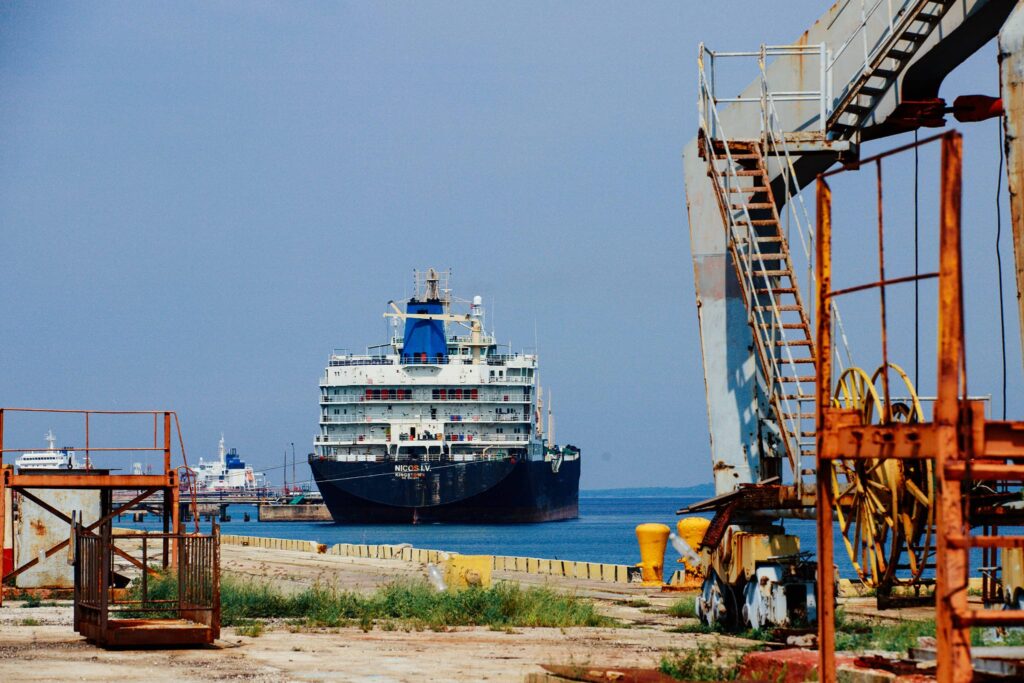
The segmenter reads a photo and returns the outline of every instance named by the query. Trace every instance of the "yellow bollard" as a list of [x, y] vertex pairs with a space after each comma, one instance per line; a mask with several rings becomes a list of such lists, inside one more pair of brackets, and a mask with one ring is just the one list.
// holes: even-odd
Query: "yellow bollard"
[[[710, 524], [710, 520], [699, 517], [681, 518], [677, 523], [677, 535], [692, 549], [699, 554], [699, 546]], [[687, 588], [699, 588], [703, 583], [705, 576], [705, 567], [701, 564], [694, 565], [689, 561], [681, 557], [678, 561], [684, 564], [684, 581], [680, 585]]]
[[662, 586], [662, 572], [667, 541], [670, 533], [669, 527], [663, 524], [649, 523], [637, 525], [636, 532], [640, 549], [641, 562], [636, 565], [642, 569], [643, 586]]

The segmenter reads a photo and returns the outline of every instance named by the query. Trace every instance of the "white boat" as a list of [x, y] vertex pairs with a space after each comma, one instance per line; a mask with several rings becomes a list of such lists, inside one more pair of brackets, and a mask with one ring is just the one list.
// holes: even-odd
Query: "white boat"
[[266, 487], [265, 475], [256, 471], [241, 459], [236, 449], [226, 450], [223, 434], [219, 442], [218, 459], [209, 461], [200, 460], [198, 464], [193, 470], [197, 491], [234, 493], [253, 492]]
[[59, 449], [55, 447], [56, 438], [51, 430], [44, 436], [48, 444], [48, 449], [44, 451], [29, 451], [24, 453], [15, 461], [15, 465], [19, 471], [30, 469], [62, 470], [78, 468], [74, 451], [66, 448]]

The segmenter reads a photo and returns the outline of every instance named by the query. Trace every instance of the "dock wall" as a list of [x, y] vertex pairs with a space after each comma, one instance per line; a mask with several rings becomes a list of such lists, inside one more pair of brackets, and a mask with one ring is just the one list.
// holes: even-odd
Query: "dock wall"
[[[221, 544], [254, 547], [270, 550], [286, 550], [372, 559], [397, 560], [420, 564], [440, 564], [456, 553], [433, 549], [414, 548], [407, 545], [378, 545], [341, 543], [328, 546], [313, 541], [221, 534]], [[639, 581], [639, 569], [626, 565], [513, 556], [492, 556], [492, 570], [500, 571], [556, 576], [614, 583], [630, 583]]]

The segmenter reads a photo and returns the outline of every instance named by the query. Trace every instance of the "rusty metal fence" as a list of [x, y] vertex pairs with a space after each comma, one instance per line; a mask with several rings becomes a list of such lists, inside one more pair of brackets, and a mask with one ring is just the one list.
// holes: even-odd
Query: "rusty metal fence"
[[[220, 624], [219, 575], [219, 529], [215, 524], [211, 534], [113, 532], [108, 524], [98, 535], [88, 533], [79, 525], [75, 529], [74, 547], [75, 581], [74, 604], [74, 629], [85, 637], [103, 645], [179, 645], [212, 643], [219, 635]], [[168, 553], [177, 559], [176, 565], [163, 570]]]

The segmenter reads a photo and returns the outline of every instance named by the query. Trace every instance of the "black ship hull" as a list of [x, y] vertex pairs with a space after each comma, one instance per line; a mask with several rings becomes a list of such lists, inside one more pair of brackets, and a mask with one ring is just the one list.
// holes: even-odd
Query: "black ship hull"
[[557, 463], [513, 458], [489, 461], [416, 463], [412, 462], [342, 462], [326, 459], [310, 458], [311, 469], [326, 505], [336, 523], [432, 523], [436, 522], [497, 524], [553, 521], [578, 518], [578, 488], [581, 459], [563, 460]]

